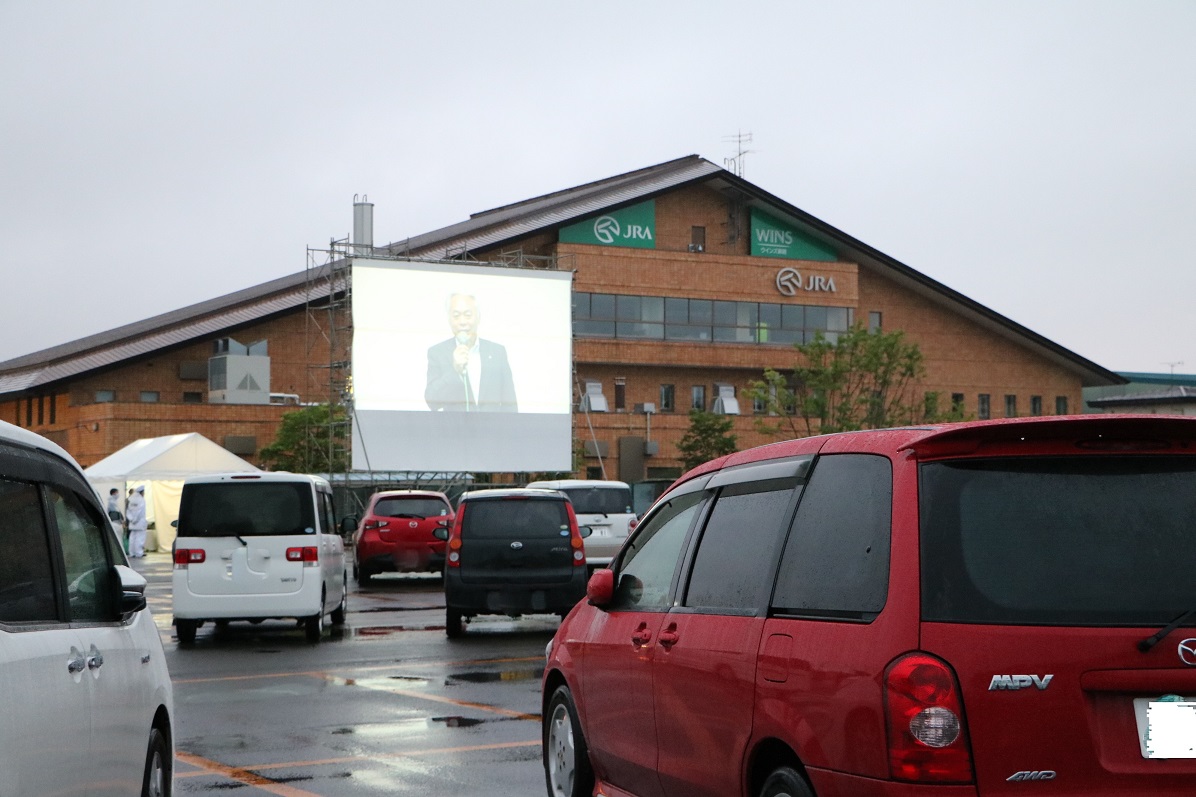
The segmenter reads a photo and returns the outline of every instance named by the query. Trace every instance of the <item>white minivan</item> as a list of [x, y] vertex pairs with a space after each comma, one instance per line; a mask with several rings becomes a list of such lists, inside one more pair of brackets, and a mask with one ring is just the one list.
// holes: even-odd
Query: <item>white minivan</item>
[[562, 492], [571, 500], [579, 526], [589, 526], [592, 532], [584, 541], [586, 558], [591, 567], [607, 567], [635, 525], [637, 517], [634, 511], [631, 487], [623, 481], [566, 479], [559, 480], [536, 481], [526, 485], [530, 488], [552, 489]]
[[44, 795], [146, 795], [160, 797], [171, 795], [174, 751], [172, 686], [158, 629], [146, 603], [146, 578], [131, 568], [95, 491], [73, 459], [59, 446], [27, 430], [0, 421], [0, 675], [0, 796], [29, 797]]
[[191, 477], [184, 482], [173, 554], [173, 606], [176, 631], [180, 644], [193, 644], [197, 628], [208, 620], [220, 624], [233, 620], [297, 619], [303, 624], [308, 642], [320, 642], [326, 615], [335, 626], [345, 622], [347, 588], [344, 544], [334, 520], [333, 496], [327, 479], [312, 475], [262, 472]]

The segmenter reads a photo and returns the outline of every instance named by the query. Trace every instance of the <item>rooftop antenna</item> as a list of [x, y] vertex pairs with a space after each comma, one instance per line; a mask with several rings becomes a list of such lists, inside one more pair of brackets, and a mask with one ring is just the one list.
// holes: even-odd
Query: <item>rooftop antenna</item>
[[1161, 363], [1170, 367], [1170, 379], [1173, 384], [1174, 380], [1175, 366], [1184, 365], [1184, 361], [1176, 361], [1172, 362], [1167, 362]]
[[736, 155], [730, 158], [725, 158], [724, 163], [728, 170], [738, 177], [742, 178], [744, 174], [744, 166], [745, 156], [755, 151], [746, 149], [744, 145], [752, 143], [752, 133], [740, 131], [733, 135], [723, 137], [723, 142], [730, 142], [736, 144]]

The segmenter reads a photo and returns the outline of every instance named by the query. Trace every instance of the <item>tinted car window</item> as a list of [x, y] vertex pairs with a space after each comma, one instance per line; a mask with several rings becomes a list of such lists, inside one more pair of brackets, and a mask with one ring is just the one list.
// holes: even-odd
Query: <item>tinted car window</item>
[[54, 585], [51, 567], [51, 556], [37, 488], [32, 484], [0, 480], [0, 622], [52, 621], [57, 617]]
[[702, 505], [705, 493], [695, 492], [674, 498], [662, 506], [628, 541], [620, 557], [617, 576], [617, 584], [612, 609], [659, 610], [669, 607], [669, 595], [673, 578], [687, 534]]
[[570, 529], [566, 506], [564, 500], [524, 499], [498, 499], [494, 500], [479, 500], [466, 502], [461, 531], [462, 537], [468, 539], [500, 538], [525, 539], [567, 537]]
[[892, 472], [889, 460], [881, 456], [844, 454], [823, 456], [817, 460], [794, 519], [780, 567], [772, 606], [776, 612], [803, 616], [870, 620], [884, 607], [888, 586], [892, 493]]
[[106, 539], [110, 534], [86, 508], [75, 494], [50, 487], [49, 494], [61, 544], [70, 621], [111, 620], [114, 615], [111, 584], [113, 574], [108, 561]]
[[422, 518], [448, 515], [449, 507], [445, 502], [438, 499], [425, 497], [395, 497], [379, 499], [372, 510], [373, 514], [384, 517], [399, 517]]
[[234, 483], [189, 484], [182, 497], [178, 529], [179, 536], [263, 536], [314, 533], [315, 523], [310, 484], [298, 482], [252, 482]]
[[1195, 606], [1190, 575], [1196, 571], [1196, 537], [1191, 526], [1196, 515], [1196, 457], [1087, 457], [1027, 458], [930, 463], [920, 467], [920, 493], [923, 614], [929, 620], [1015, 624], [1085, 625], [1162, 625]]
[[782, 482], [736, 484], [725, 488], [719, 493], [699, 541], [684, 603], [688, 607], [737, 611], [753, 611], [765, 608], [772, 583], [782, 534], [788, 525], [788, 514], [794, 494], [792, 481]]
[[633, 512], [632, 505], [632, 497], [630, 488], [608, 487], [599, 488], [595, 487], [578, 487], [561, 490], [568, 496], [574, 507], [575, 511], [580, 514], [629, 514]]

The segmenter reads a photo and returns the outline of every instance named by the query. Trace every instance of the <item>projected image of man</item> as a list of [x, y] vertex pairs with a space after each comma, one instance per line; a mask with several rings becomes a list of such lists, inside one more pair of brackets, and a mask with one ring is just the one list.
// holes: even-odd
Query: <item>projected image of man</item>
[[428, 348], [428, 371], [425, 400], [430, 409], [436, 411], [498, 412], [514, 412], [518, 410], [513, 379], [505, 349], [501, 344], [478, 337], [481, 313], [476, 297], [471, 294], [455, 293], [450, 295], [447, 304], [449, 324], [453, 337]]

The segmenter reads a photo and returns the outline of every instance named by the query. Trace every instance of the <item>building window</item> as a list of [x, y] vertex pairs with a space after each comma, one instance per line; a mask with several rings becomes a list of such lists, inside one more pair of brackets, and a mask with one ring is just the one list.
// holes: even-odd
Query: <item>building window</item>
[[615, 377], [614, 397], [615, 411], [625, 411], [626, 407], [626, 378], [622, 377]]
[[964, 410], [965, 397], [963, 393], [951, 393], [951, 407], [953, 412], [957, 414], [962, 414]]
[[977, 415], [980, 420], [986, 420], [991, 418], [990, 398], [990, 394], [978, 394], [978, 410]]
[[1068, 398], [1065, 396], [1057, 396], [1055, 400], [1055, 415], [1068, 415]]
[[49, 422], [51, 425], [56, 424], [56, 395], [52, 394], [49, 397]]
[[33, 397], [26, 398], [26, 416], [25, 427], [33, 427]]
[[878, 311], [870, 311], [868, 318], [868, 331], [874, 333], [880, 332], [882, 328], [882, 313]]
[[1004, 398], [1005, 404], [1005, 417], [1010, 418], [1014, 418], [1018, 417], [1017, 406], [1017, 396], [1012, 394], [1006, 394]]
[[183, 393], [182, 396], [183, 403], [192, 404], [196, 404], [203, 403], [203, 392], [195, 392], [189, 391]]
[[139, 400], [143, 403], [157, 403], [160, 399], [160, 393], [157, 391], [141, 391]]
[[1041, 416], [1043, 413], [1043, 406], [1042, 397], [1036, 395], [1031, 397], [1030, 412], [1031, 416]]
[[95, 393], [95, 403], [108, 403], [115, 402], [116, 398], [115, 390], [97, 390]]
[[586, 466], [586, 478], [592, 480], [601, 480], [605, 478], [604, 472], [602, 466]]
[[45, 421], [44, 408], [44, 396], [40, 395], [37, 398], [37, 423], [39, 426], [44, 425]]
[[852, 308], [677, 298], [575, 293], [573, 298], [574, 330], [578, 336], [679, 341], [707, 341], [787, 345], [809, 343], [819, 334], [832, 343], [851, 327], [855, 316]]
[[670, 384], [663, 384], [660, 386], [659, 405], [659, 412], [675, 412], [675, 392], [674, 385]]
[[694, 385], [691, 389], [691, 409], [706, 410], [706, 389], [704, 385]]
[[694, 252], [704, 252], [706, 245], [706, 228], [703, 226], [691, 226], [691, 242], [689, 247], [689, 251]]

